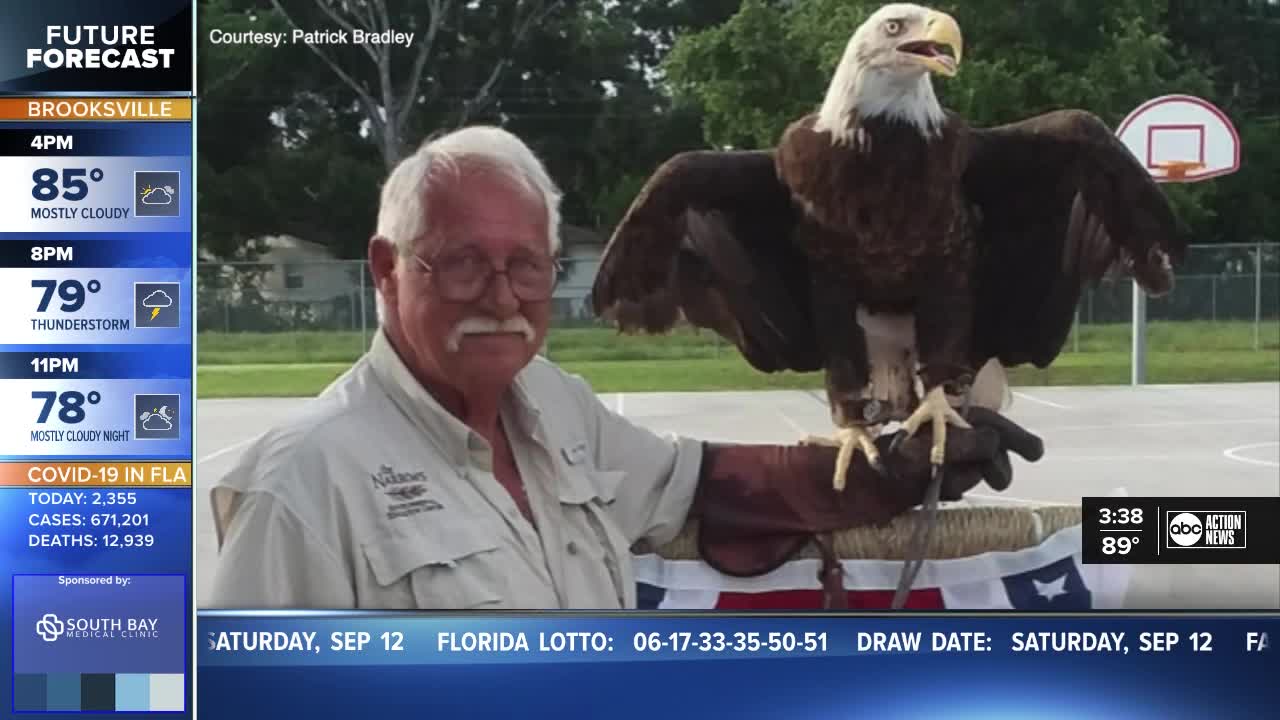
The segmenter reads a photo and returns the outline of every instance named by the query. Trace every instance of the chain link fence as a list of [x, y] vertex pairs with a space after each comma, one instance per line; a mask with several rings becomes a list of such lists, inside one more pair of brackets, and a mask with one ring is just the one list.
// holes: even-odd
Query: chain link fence
[[[268, 357], [275, 362], [348, 362], [365, 350], [378, 324], [374, 285], [364, 260], [291, 260], [287, 262], [201, 262], [197, 269], [197, 326], [202, 364], [253, 362], [252, 357]], [[1166, 297], [1149, 299], [1147, 309], [1151, 331], [1171, 334], [1202, 349], [1273, 351], [1280, 349], [1280, 243], [1194, 245], [1179, 270], [1175, 289]], [[1128, 336], [1132, 315], [1132, 282], [1127, 279], [1108, 279], [1084, 293], [1077, 310], [1077, 322], [1064, 351], [1085, 352], [1099, 348], [1112, 335]], [[589, 293], [599, 260], [590, 253], [562, 259], [564, 266], [553, 300], [553, 332], [546, 352], [557, 357], [557, 341], [600, 325], [591, 312]], [[724, 343], [707, 332], [701, 334], [708, 353], [720, 354]], [[1160, 349], [1160, 342], [1152, 341], [1152, 350]], [[653, 357], [666, 356], [657, 349]]]

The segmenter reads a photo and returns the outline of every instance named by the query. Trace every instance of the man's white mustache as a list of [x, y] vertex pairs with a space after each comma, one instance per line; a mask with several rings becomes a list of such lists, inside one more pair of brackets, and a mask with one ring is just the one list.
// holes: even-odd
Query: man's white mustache
[[468, 317], [458, 323], [451, 332], [447, 340], [447, 347], [450, 352], [457, 352], [460, 346], [460, 342], [463, 336], [471, 334], [514, 333], [522, 333], [528, 343], [533, 343], [535, 336], [535, 331], [527, 319], [522, 315], [515, 315], [501, 321], [488, 317]]

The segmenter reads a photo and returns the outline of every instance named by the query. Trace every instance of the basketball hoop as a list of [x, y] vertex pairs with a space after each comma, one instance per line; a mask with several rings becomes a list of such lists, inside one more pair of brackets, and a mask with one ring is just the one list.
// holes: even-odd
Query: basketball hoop
[[1158, 183], [1193, 183], [1233, 173], [1240, 167], [1240, 145], [1238, 133], [1225, 114], [1207, 100], [1187, 95], [1165, 95], [1145, 102], [1126, 117], [1116, 132], [1120, 140]]
[[1203, 162], [1192, 161], [1170, 160], [1155, 163], [1155, 167], [1164, 171], [1166, 179], [1173, 180], [1181, 180], [1186, 179], [1188, 172], [1201, 169], [1206, 166]]

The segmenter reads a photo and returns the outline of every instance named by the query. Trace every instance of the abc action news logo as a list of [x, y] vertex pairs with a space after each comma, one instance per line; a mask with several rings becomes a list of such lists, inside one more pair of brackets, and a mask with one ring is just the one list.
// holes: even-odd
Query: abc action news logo
[[1170, 549], [1246, 549], [1246, 512], [1242, 510], [1236, 511], [1166, 511], [1166, 547]]

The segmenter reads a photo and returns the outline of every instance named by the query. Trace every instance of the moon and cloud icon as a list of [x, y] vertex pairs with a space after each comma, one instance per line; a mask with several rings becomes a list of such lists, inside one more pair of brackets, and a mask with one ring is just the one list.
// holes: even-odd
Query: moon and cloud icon
[[170, 430], [173, 428], [172, 415], [167, 406], [162, 406], [156, 412], [144, 411], [139, 418], [141, 420], [143, 429], [149, 431], [157, 432]]
[[135, 437], [140, 440], [176, 439], [181, 435], [179, 412], [181, 400], [179, 394], [139, 394], [134, 396], [135, 427]]

